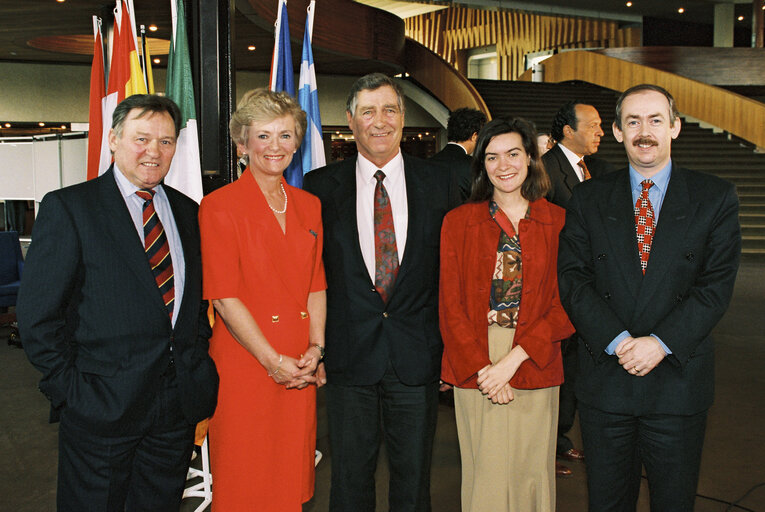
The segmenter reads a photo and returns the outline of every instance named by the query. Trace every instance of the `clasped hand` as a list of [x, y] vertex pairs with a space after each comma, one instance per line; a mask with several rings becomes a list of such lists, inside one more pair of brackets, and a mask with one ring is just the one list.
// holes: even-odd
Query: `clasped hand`
[[282, 363], [278, 370], [271, 375], [275, 382], [284, 386], [288, 389], [303, 389], [312, 383], [320, 387], [326, 383], [326, 376], [323, 363], [320, 363], [318, 355], [313, 353], [313, 350], [307, 353], [302, 355], [299, 360], [285, 355], [282, 356]]
[[619, 364], [630, 374], [636, 376], [645, 376], [651, 372], [664, 358], [667, 355], [661, 345], [655, 337], [651, 336], [637, 337], [639, 338], [628, 337], [619, 343], [615, 349], [615, 353], [618, 357]]

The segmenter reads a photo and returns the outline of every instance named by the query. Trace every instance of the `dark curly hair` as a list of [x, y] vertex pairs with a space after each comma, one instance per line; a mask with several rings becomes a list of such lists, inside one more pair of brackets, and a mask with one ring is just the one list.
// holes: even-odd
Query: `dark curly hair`
[[471, 138], [473, 134], [479, 132], [487, 120], [486, 116], [481, 112], [475, 109], [467, 108], [460, 108], [450, 113], [447, 125], [447, 137], [449, 142], [460, 142], [465, 141]]
[[493, 138], [499, 135], [507, 133], [516, 133], [520, 135], [523, 148], [530, 159], [527, 176], [521, 187], [521, 193], [524, 198], [530, 201], [534, 201], [545, 196], [551, 186], [549, 178], [544, 169], [537, 145], [537, 134], [533, 124], [525, 119], [519, 118], [501, 117], [493, 120], [486, 124], [479, 133], [472, 168], [472, 186], [469, 201], [474, 202], [480, 202], [488, 200], [493, 196], [494, 187], [489, 178], [485, 166], [485, 157], [487, 147]]

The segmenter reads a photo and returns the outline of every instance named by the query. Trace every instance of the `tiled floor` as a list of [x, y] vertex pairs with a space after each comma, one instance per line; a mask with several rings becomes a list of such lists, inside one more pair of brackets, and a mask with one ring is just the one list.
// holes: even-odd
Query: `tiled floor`
[[[715, 403], [710, 413], [696, 506], [696, 512], [722, 512], [728, 510], [765, 511], [765, 486], [758, 487], [739, 504], [741, 508], [728, 508], [730, 502], [734, 502], [755, 486], [765, 482], [765, 299], [765, 264], [747, 263], [741, 268], [732, 306], [715, 331], [717, 362], [716, 376], [717, 390]], [[57, 427], [47, 423], [48, 404], [36, 388], [38, 374], [26, 360], [22, 351], [5, 345], [4, 340], [0, 349], [0, 452], [4, 460], [0, 467], [0, 512], [47, 512], [55, 509], [56, 437]], [[441, 405], [432, 471], [433, 512], [455, 512], [459, 510], [460, 467], [453, 410]], [[330, 465], [323, 401], [319, 399], [319, 449], [324, 452], [324, 459], [317, 468], [316, 496], [304, 508], [304, 512], [322, 512], [328, 509]], [[573, 477], [558, 480], [558, 512], [586, 512], [586, 480], [583, 464], [569, 464], [574, 471]], [[387, 509], [387, 477], [383, 456], [377, 482], [379, 512]], [[644, 487], [638, 508], [642, 512], [649, 511], [647, 491]], [[183, 512], [193, 511], [197, 503], [191, 498], [180, 507]], [[8, 332], [0, 328], [0, 340]]]

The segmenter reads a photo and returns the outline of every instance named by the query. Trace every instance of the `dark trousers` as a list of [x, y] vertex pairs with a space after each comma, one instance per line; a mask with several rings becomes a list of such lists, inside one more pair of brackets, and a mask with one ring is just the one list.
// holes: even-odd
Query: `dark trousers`
[[426, 512], [430, 510], [430, 468], [438, 405], [438, 382], [419, 386], [408, 386], [401, 383], [390, 364], [380, 383], [368, 386], [347, 386], [329, 383], [327, 387], [327, 407], [330, 439], [332, 468], [330, 499], [330, 512], [375, 512], [375, 476], [382, 427], [390, 471], [389, 494], [389, 509], [394, 512]]
[[566, 435], [572, 427], [574, 422], [577, 406], [577, 402], [575, 394], [575, 384], [578, 371], [577, 346], [578, 339], [576, 333], [570, 338], [562, 341], [561, 345], [564, 376], [564, 381], [560, 388], [559, 410], [556, 451], [559, 455], [575, 447], [572, 442]]
[[164, 377], [163, 387], [154, 399], [145, 429], [130, 436], [110, 437], [90, 432], [87, 427], [69, 422], [64, 408], [59, 429], [59, 456], [57, 506], [58, 512], [166, 512], [179, 510], [193, 444], [195, 426], [187, 423], [182, 413], [174, 373]]
[[640, 486], [641, 466], [645, 468], [649, 488], [651, 512], [693, 512], [707, 415], [707, 411], [687, 416], [659, 414], [637, 416], [608, 413], [586, 405], [580, 402], [580, 422], [587, 459], [586, 463], [588, 480], [589, 512], [635, 512]]

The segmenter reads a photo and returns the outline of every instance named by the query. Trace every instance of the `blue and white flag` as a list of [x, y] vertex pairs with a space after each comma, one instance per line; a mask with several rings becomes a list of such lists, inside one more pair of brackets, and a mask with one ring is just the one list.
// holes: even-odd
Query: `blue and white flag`
[[300, 73], [298, 96], [300, 105], [307, 115], [307, 129], [301, 146], [302, 158], [302, 169], [303, 175], [315, 168], [326, 166], [326, 161], [322, 136], [322, 130], [319, 107], [316, 78], [311, 43], [314, 14], [315, 1], [311, 0], [307, 12], [306, 25], [304, 35]]
[[[283, 91], [293, 96], [295, 95], [294, 79], [288, 17], [286, 0], [279, 0], [279, 4], [275, 30], [275, 40], [270, 77], [270, 90], [275, 91]], [[300, 148], [298, 149], [284, 174], [287, 183], [293, 186], [302, 188], [302, 160]]]

